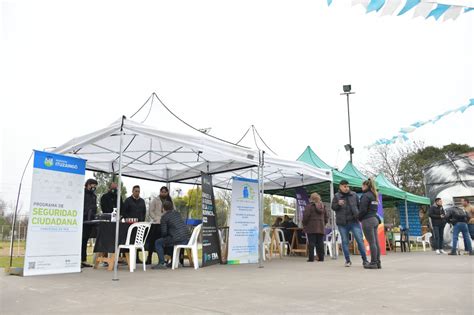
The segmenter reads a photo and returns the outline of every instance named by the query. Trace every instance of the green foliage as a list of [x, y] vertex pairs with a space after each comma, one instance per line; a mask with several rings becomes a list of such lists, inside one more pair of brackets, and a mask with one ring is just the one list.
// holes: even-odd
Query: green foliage
[[[102, 195], [108, 192], [110, 184], [113, 182], [117, 182], [118, 180], [118, 176], [111, 174], [98, 172], [94, 172], [93, 175], [96, 180], [97, 180], [98, 184], [96, 190], [97, 199], [99, 204], [98, 206], [100, 210], [100, 202], [99, 202]], [[127, 196], [127, 190], [126, 188], [123, 184], [123, 182], [121, 182], [121, 196], [124, 201]]]
[[474, 150], [474, 148], [468, 145], [451, 143], [440, 148], [429, 146], [424, 148], [420, 148], [415, 151], [410, 153], [401, 159], [398, 171], [401, 185], [404, 190], [420, 195], [425, 195], [425, 189], [423, 183], [423, 169], [433, 163], [445, 159], [446, 155], [456, 155], [469, 152]]

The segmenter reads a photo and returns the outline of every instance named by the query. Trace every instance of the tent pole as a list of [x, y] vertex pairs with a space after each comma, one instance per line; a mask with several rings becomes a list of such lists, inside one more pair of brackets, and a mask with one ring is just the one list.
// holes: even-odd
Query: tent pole
[[406, 227], [404, 228], [409, 229], [408, 211], [407, 200], [405, 197], [405, 214], [406, 218], [405, 219], [406, 223]]
[[258, 256], [259, 268], [263, 268], [263, 210], [264, 212], [263, 204], [264, 206], [263, 197], [263, 152], [259, 150], [259, 161], [258, 174], [259, 200], [259, 225], [258, 252], [259, 250]]
[[[118, 248], [119, 244], [118, 244], [120, 220], [121, 216], [120, 217], [121, 209], [121, 181], [122, 171], [123, 139], [123, 130], [121, 127], [120, 138], [120, 145], [119, 149], [120, 153], [119, 158], [119, 169], [118, 186], [117, 211], [116, 220], [115, 243], [115, 249], [114, 270], [114, 274], [113, 281], [119, 281], [118, 274], [118, 261], [120, 252]], [[123, 124], [124, 117], [122, 119], [122, 128]]]
[[[332, 259], [336, 260], [338, 255], [337, 254], [337, 247], [336, 232], [335, 234], [336, 228], [335, 211], [329, 210], [331, 211], [332, 225], [332, 234], [331, 243], [333, 255]], [[330, 182], [330, 205], [334, 197], [334, 184], [332, 180]]]

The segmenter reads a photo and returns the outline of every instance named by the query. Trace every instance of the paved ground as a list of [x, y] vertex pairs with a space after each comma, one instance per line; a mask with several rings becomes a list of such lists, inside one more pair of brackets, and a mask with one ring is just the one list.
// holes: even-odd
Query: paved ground
[[253, 265], [231, 266], [215, 266], [197, 270], [187, 268], [159, 271], [152, 270], [129, 273], [123, 267], [119, 274], [121, 279], [117, 282], [111, 281], [112, 273], [102, 270], [86, 270], [79, 274], [31, 277], [27, 278], [0, 274], [0, 314], [53, 314], [57, 313], [80, 314], [102, 314], [193, 313], [292, 313], [297, 314], [320, 313], [372, 314], [385, 313], [474, 314], [474, 256], [437, 256], [432, 252], [396, 253], [383, 258], [383, 270], [364, 270], [354, 256], [354, 267], [344, 269], [342, 258], [336, 261], [328, 260], [323, 263], [307, 263], [303, 257], [293, 257], [271, 260], [262, 270]]

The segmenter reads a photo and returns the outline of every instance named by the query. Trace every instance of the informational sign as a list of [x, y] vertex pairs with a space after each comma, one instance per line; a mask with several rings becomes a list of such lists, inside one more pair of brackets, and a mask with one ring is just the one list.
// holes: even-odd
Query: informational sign
[[234, 177], [232, 187], [231, 215], [230, 220], [229, 239], [228, 264], [235, 264], [258, 263], [259, 220], [259, 209], [258, 184], [258, 180]]
[[80, 272], [81, 260], [81, 246], [84, 191], [85, 160], [35, 150], [34, 156], [32, 188], [24, 267], [24, 276]]
[[215, 204], [215, 200], [212, 183], [212, 175], [202, 174], [202, 226], [201, 230], [202, 234], [202, 246], [203, 250], [202, 257], [202, 266], [207, 266], [220, 263], [221, 261], [221, 247], [217, 228]]
[[283, 216], [285, 213], [285, 209], [283, 204], [275, 203], [271, 203], [271, 216]]
[[300, 187], [295, 189], [297, 209], [296, 208], [297, 214], [297, 223], [299, 227], [302, 227], [302, 221], [303, 215], [305, 208], [309, 201], [309, 199], [308, 195], [306, 191], [303, 187]]

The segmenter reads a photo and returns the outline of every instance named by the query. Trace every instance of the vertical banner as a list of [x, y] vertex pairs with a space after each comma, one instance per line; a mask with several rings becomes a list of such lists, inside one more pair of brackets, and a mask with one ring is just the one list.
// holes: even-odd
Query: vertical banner
[[297, 207], [296, 212], [297, 210], [297, 222], [296, 222], [300, 228], [302, 227], [302, 223], [303, 213], [307, 204], [308, 204], [309, 200], [309, 198], [305, 188], [301, 187], [295, 189]]
[[233, 264], [258, 263], [258, 251], [259, 229], [258, 223], [259, 217], [258, 180], [244, 178], [234, 177], [232, 187], [231, 215], [230, 220], [229, 241], [228, 264]]
[[35, 150], [34, 155], [32, 186], [24, 268], [24, 276], [66, 273], [80, 272], [81, 260], [81, 246], [84, 191], [85, 160]]
[[378, 212], [379, 218], [383, 221], [381, 222], [383, 223], [379, 224], [377, 232], [378, 236], [379, 245], [381, 253], [379, 254], [384, 255], [386, 255], [385, 231], [384, 226], [384, 212], [383, 205], [382, 200], [383, 202], [383, 198], [382, 194], [379, 194], [378, 197], [379, 198], [378, 202]]
[[220, 263], [221, 261], [221, 247], [217, 228], [215, 204], [215, 200], [212, 183], [212, 176], [204, 173], [202, 175], [202, 230], [201, 228], [202, 236], [202, 244], [203, 248], [202, 257], [202, 267]]

